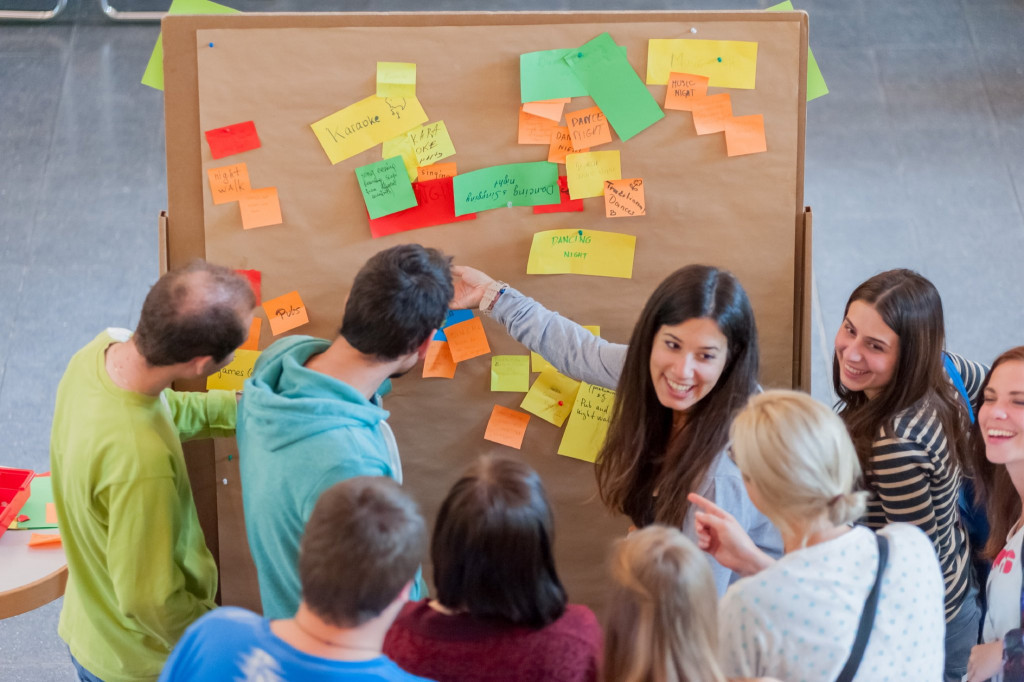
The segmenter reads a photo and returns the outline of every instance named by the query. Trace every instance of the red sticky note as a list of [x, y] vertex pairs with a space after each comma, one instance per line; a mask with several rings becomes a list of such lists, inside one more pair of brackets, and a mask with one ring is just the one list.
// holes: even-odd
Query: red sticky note
[[455, 216], [453, 181], [451, 177], [412, 183], [413, 190], [417, 200], [416, 206], [374, 219], [369, 219], [370, 230], [374, 239], [400, 232], [438, 225], [476, 219], [476, 214], [472, 213], [459, 216]]
[[239, 204], [243, 229], [250, 229], [280, 224], [283, 222], [277, 189], [276, 187], [266, 187], [268, 188], [253, 189], [243, 192], [239, 195]]
[[706, 96], [707, 89], [710, 77], [698, 75], [673, 72], [669, 74], [666, 92], [666, 96], [664, 108], [673, 110], [692, 111], [692, 104], [695, 99]]
[[560, 193], [560, 203], [551, 205], [534, 206], [532, 211], [536, 214], [564, 212], [580, 212], [584, 210], [583, 199], [571, 199], [566, 176], [559, 176], [558, 181]]
[[520, 450], [531, 415], [500, 406], [495, 405], [485, 431], [484, 438], [489, 441], [505, 445]]
[[520, 106], [519, 115], [518, 144], [539, 144], [550, 145], [552, 130], [558, 126], [557, 122], [543, 117], [533, 115], [526, 113]]
[[248, 350], [258, 350], [259, 340], [262, 322], [262, 319], [254, 316], [246, 341], [239, 346], [239, 349]]
[[61, 536], [58, 534], [53, 534], [31, 533], [28, 544], [29, 547], [53, 547], [62, 545]]
[[725, 133], [728, 156], [734, 156], [765, 152], [767, 151], [763, 114], [733, 117], [726, 125]]
[[449, 345], [446, 341], [432, 340], [429, 345], [426, 356], [425, 356], [422, 376], [425, 378], [434, 377], [453, 379], [457, 366], [452, 357]]
[[275, 336], [305, 324], [309, 321], [307, 311], [297, 291], [293, 291], [261, 304], [268, 317], [272, 333]]
[[731, 97], [727, 92], [703, 97], [694, 98], [691, 103], [693, 120], [697, 134], [701, 135], [725, 131], [727, 121], [732, 118]]
[[491, 352], [480, 318], [474, 317], [463, 322], [445, 328], [445, 333], [454, 363], [459, 363], [471, 358], [486, 354]]
[[261, 144], [253, 120], [206, 131], [205, 134], [213, 159], [217, 159], [258, 148]]
[[589, 148], [611, 142], [611, 129], [608, 122], [598, 106], [594, 106], [584, 109], [566, 113], [567, 126], [574, 147], [578, 151], [583, 147]]
[[237, 269], [235, 272], [245, 277], [249, 282], [255, 296], [257, 305], [261, 305], [261, 271], [257, 270], [251, 270]]

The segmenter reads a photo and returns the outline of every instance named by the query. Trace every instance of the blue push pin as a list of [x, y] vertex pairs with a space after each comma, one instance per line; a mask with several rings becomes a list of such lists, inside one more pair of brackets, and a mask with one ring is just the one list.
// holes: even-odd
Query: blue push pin
[[720, 64], [723, 61], [721, 57], [719, 57], [718, 56], [717, 60]]
[[583, 53], [581, 52], [579, 52], [577, 56], [579, 57], [577, 58], [581, 58], [583, 57]]
[[214, 47], [214, 43], [212, 42], [210, 42], [209, 45], [210, 48]]
[[579, 230], [578, 231], [579, 236], [582, 236], [583, 235], [583, 231], [581, 229]]

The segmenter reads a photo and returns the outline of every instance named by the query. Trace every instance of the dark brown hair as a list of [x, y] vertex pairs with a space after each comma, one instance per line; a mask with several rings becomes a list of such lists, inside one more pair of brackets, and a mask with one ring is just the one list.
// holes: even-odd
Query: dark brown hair
[[313, 613], [326, 622], [339, 627], [356, 627], [377, 616], [398, 596], [405, 585], [413, 579], [424, 554], [426, 543], [425, 525], [416, 505], [393, 480], [381, 477], [357, 477], [337, 483], [321, 494], [307, 523], [301, 544], [298, 568], [303, 600]]
[[555, 570], [553, 554], [553, 517], [540, 479], [535, 471], [522, 461], [499, 457], [482, 457], [454, 484], [441, 506], [432, 538], [431, 551], [438, 601], [448, 609], [464, 609], [477, 618], [494, 618], [518, 625], [541, 627], [557, 620], [565, 610], [568, 598]]
[[[717, 455], [726, 447], [731, 419], [757, 387], [758, 365], [758, 340], [754, 317], [747, 294], [732, 273], [710, 266], [690, 265], [674, 272], [661, 283], [648, 300], [633, 331], [619, 383], [606, 441], [597, 458], [596, 471], [601, 498], [610, 509], [627, 514], [639, 528], [655, 521], [677, 527], [681, 526], [689, 508], [686, 495], [697, 488]], [[673, 410], [660, 404], [651, 377], [649, 366], [654, 337], [662, 326], [680, 324], [695, 317], [713, 320], [728, 342], [726, 364], [714, 388], [691, 408], [681, 433], [673, 434]]]

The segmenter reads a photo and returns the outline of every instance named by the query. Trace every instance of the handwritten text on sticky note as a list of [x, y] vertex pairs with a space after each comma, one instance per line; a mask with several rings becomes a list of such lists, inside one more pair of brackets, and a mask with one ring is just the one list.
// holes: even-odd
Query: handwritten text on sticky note
[[311, 124], [312, 129], [332, 164], [336, 164], [341, 161], [406, 132], [427, 121], [428, 117], [417, 99], [413, 97], [398, 98], [370, 96]]
[[419, 127], [407, 133], [413, 145], [414, 152], [419, 166], [429, 165], [455, 154], [456, 152], [447, 129], [443, 121], [438, 121], [431, 124]]
[[268, 188], [253, 189], [243, 192], [239, 195], [239, 206], [243, 229], [250, 229], [280, 224], [283, 222], [277, 187], [266, 187]]
[[553, 370], [546, 370], [540, 374], [520, 405], [521, 408], [560, 428], [571, 411], [580, 383]]
[[491, 357], [491, 391], [527, 392], [529, 388], [530, 370], [530, 357], [526, 355], [497, 355]]
[[213, 203], [217, 205], [237, 201], [242, 193], [251, 189], [249, 177], [245, 162], [232, 165], [209, 169], [207, 171]]
[[692, 101], [696, 98], [706, 96], [709, 77], [693, 74], [686, 74], [673, 72], [669, 76], [666, 90], [665, 109], [688, 111], [692, 110]]
[[376, 219], [417, 205], [417, 200], [407, 173], [400, 157], [393, 157], [357, 168], [355, 171], [370, 219]]
[[471, 358], [490, 353], [490, 348], [480, 318], [475, 317], [463, 322], [458, 323], [446, 328], [445, 332], [453, 360], [458, 363]]
[[606, 217], [612, 218], [623, 217], [634, 217], [646, 215], [646, 208], [644, 184], [642, 178], [633, 178], [629, 179], [611, 180], [605, 182], [605, 195]]
[[582, 382], [576, 397], [557, 454], [591, 462], [595, 462], [607, 434], [615, 394], [612, 390]]
[[562, 229], [539, 232], [534, 235], [527, 267], [527, 274], [576, 274], [631, 278], [633, 265], [636, 237], [631, 235], [591, 230]]
[[567, 155], [566, 160], [566, 167], [570, 197], [574, 199], [603, 196], [605, 181], [621, 179], [620, 154], [619, 150], [576, 153]]
[[560, 203], [558, 184], [558, 165], [543, 161], [500, 165], [460, 174], [453, 178], [456, 215], [508, 206], [534, 206]]
[[584, 109], [567, 113], [566, 120], [573, 147], [578, 150], [589, 148], [612, 141], [611, 130], [607, 120], [598, 107], [594, 106]]
[[417, 181], [421, 182], [443, 178], [449, 178], [457, 175], [457, 164], [454, 162], [444, 162], [418, 167], [417, 172]]
[[275, 336], [305, 324], [309, 321], [307, 310], [296, 290], [262, 303], [270, 324], [272, 335]]
[[227, 365], [208, 377], [206, 385], [208, 390], [216, 389], [238, 391], [242, 391], [245, 380], [251, 377], [255, 363], [260, 355], [260, 351], [239, 349], [235, 351], [234, 359]]

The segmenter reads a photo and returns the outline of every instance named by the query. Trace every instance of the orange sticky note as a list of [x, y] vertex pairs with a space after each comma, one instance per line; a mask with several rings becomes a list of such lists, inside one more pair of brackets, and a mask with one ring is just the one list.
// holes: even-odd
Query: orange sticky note
[[262, 305], [267, 315], [273, 336], [275, 336], [305, 324], [309, 322], [307, 311], [297, 291], [293, 291], [263, 303]]
[[437, 340], [432, 340], [429, 345], [426, 356], [425, 356], [422, 376], [425, 378], [433, 377], [446, 378], [450, 379], [454, 377], [457, 365], [453, 359], [448, 342]]
[[728, 120], [732, 118], [731, 97], [727, 92], [708, 96], [694, 98], [691, 103], [693, 120], [697, 134], [702, 135], [724, 131]]
[[258, 350], [260, 333], [262, 322], [262, 318], [254, 317], [246, 341], [238, 348], [245, 350]]
[[58, 523], [56, 510], [55, 503], [47, 502], [45, 506], [45, 520], [47, 524], [56, 524]]
[[283, 222], [277, 190], [276, 186], [257, 189], [249, 189], [238, 196], [243, 228], [248, 229], [280, 224]]
[[550, 145], [551, 132], [557, 125], [556, 121], [526, 113], [521, 107], [519, 111], [519, 119], [518, 144], [541, 144]]
[[497, 405], [495, 405], [485, 431], [484, 439], [520, 450], [531, 415]]
[[673, 72], [669, 74], [664, 109], [691, 111], [693, 99], [706, 96], [709, 77], [698, 75]]
[[452, 358], [456, 363], [491, 352], [480, 318], [474, 317], [470, 319], [445, 328], [444, 332], [447, 339]]
[[630, 179], [606, 180], [604, 192], [606, 211], [606, 218], [633, 217], [646, 215], [644, 184], [642, 178], [634, 178]]
[[250, 190], [250, 181], [245, 162], [232, 165], [209, 169], [208, 174], [213, 203], [217, 205], [237, 201], [244, 192]]
[[558, 126], [552, 131], [548, 157], [548, 162], [565, 164], [566, 160], [566, 155], [570, 153], [580, 153], [589, 151], [589, 147], [578, 149], [574, 147], [569, 131], [568, 126]]
[[557, 99], [545, 100], [523, 103], [523, 110], [532, 115], [542, 117], [557, 122], [561, 120], [564, 105], [570, 101], [570, 98], [559, 98]]
[[31, 533], [28, 544], [29, 547], [54, 547], [62, 545], [61, 536], [58, 534], [53, 534]]
[[456, 162], [447, 162], [443, 163], [437, 163], [426, 166], [417, 167], [417, 182], [421, 182], [443, 178], [454, 177], [457, 173], [457, 166]]
[[581, 146], [590, 148], [612, 141], [611, 129], [607, 120], [599, 107], [594, 106], [584, 109], [566, 113], [566, 121], [573, 146], [579, 151]]
[[764, 152], [767, 152], [763, 115], [758, 114], [734, 117], [726, 125], [725, 134], [728, 156], [734, 156]]

